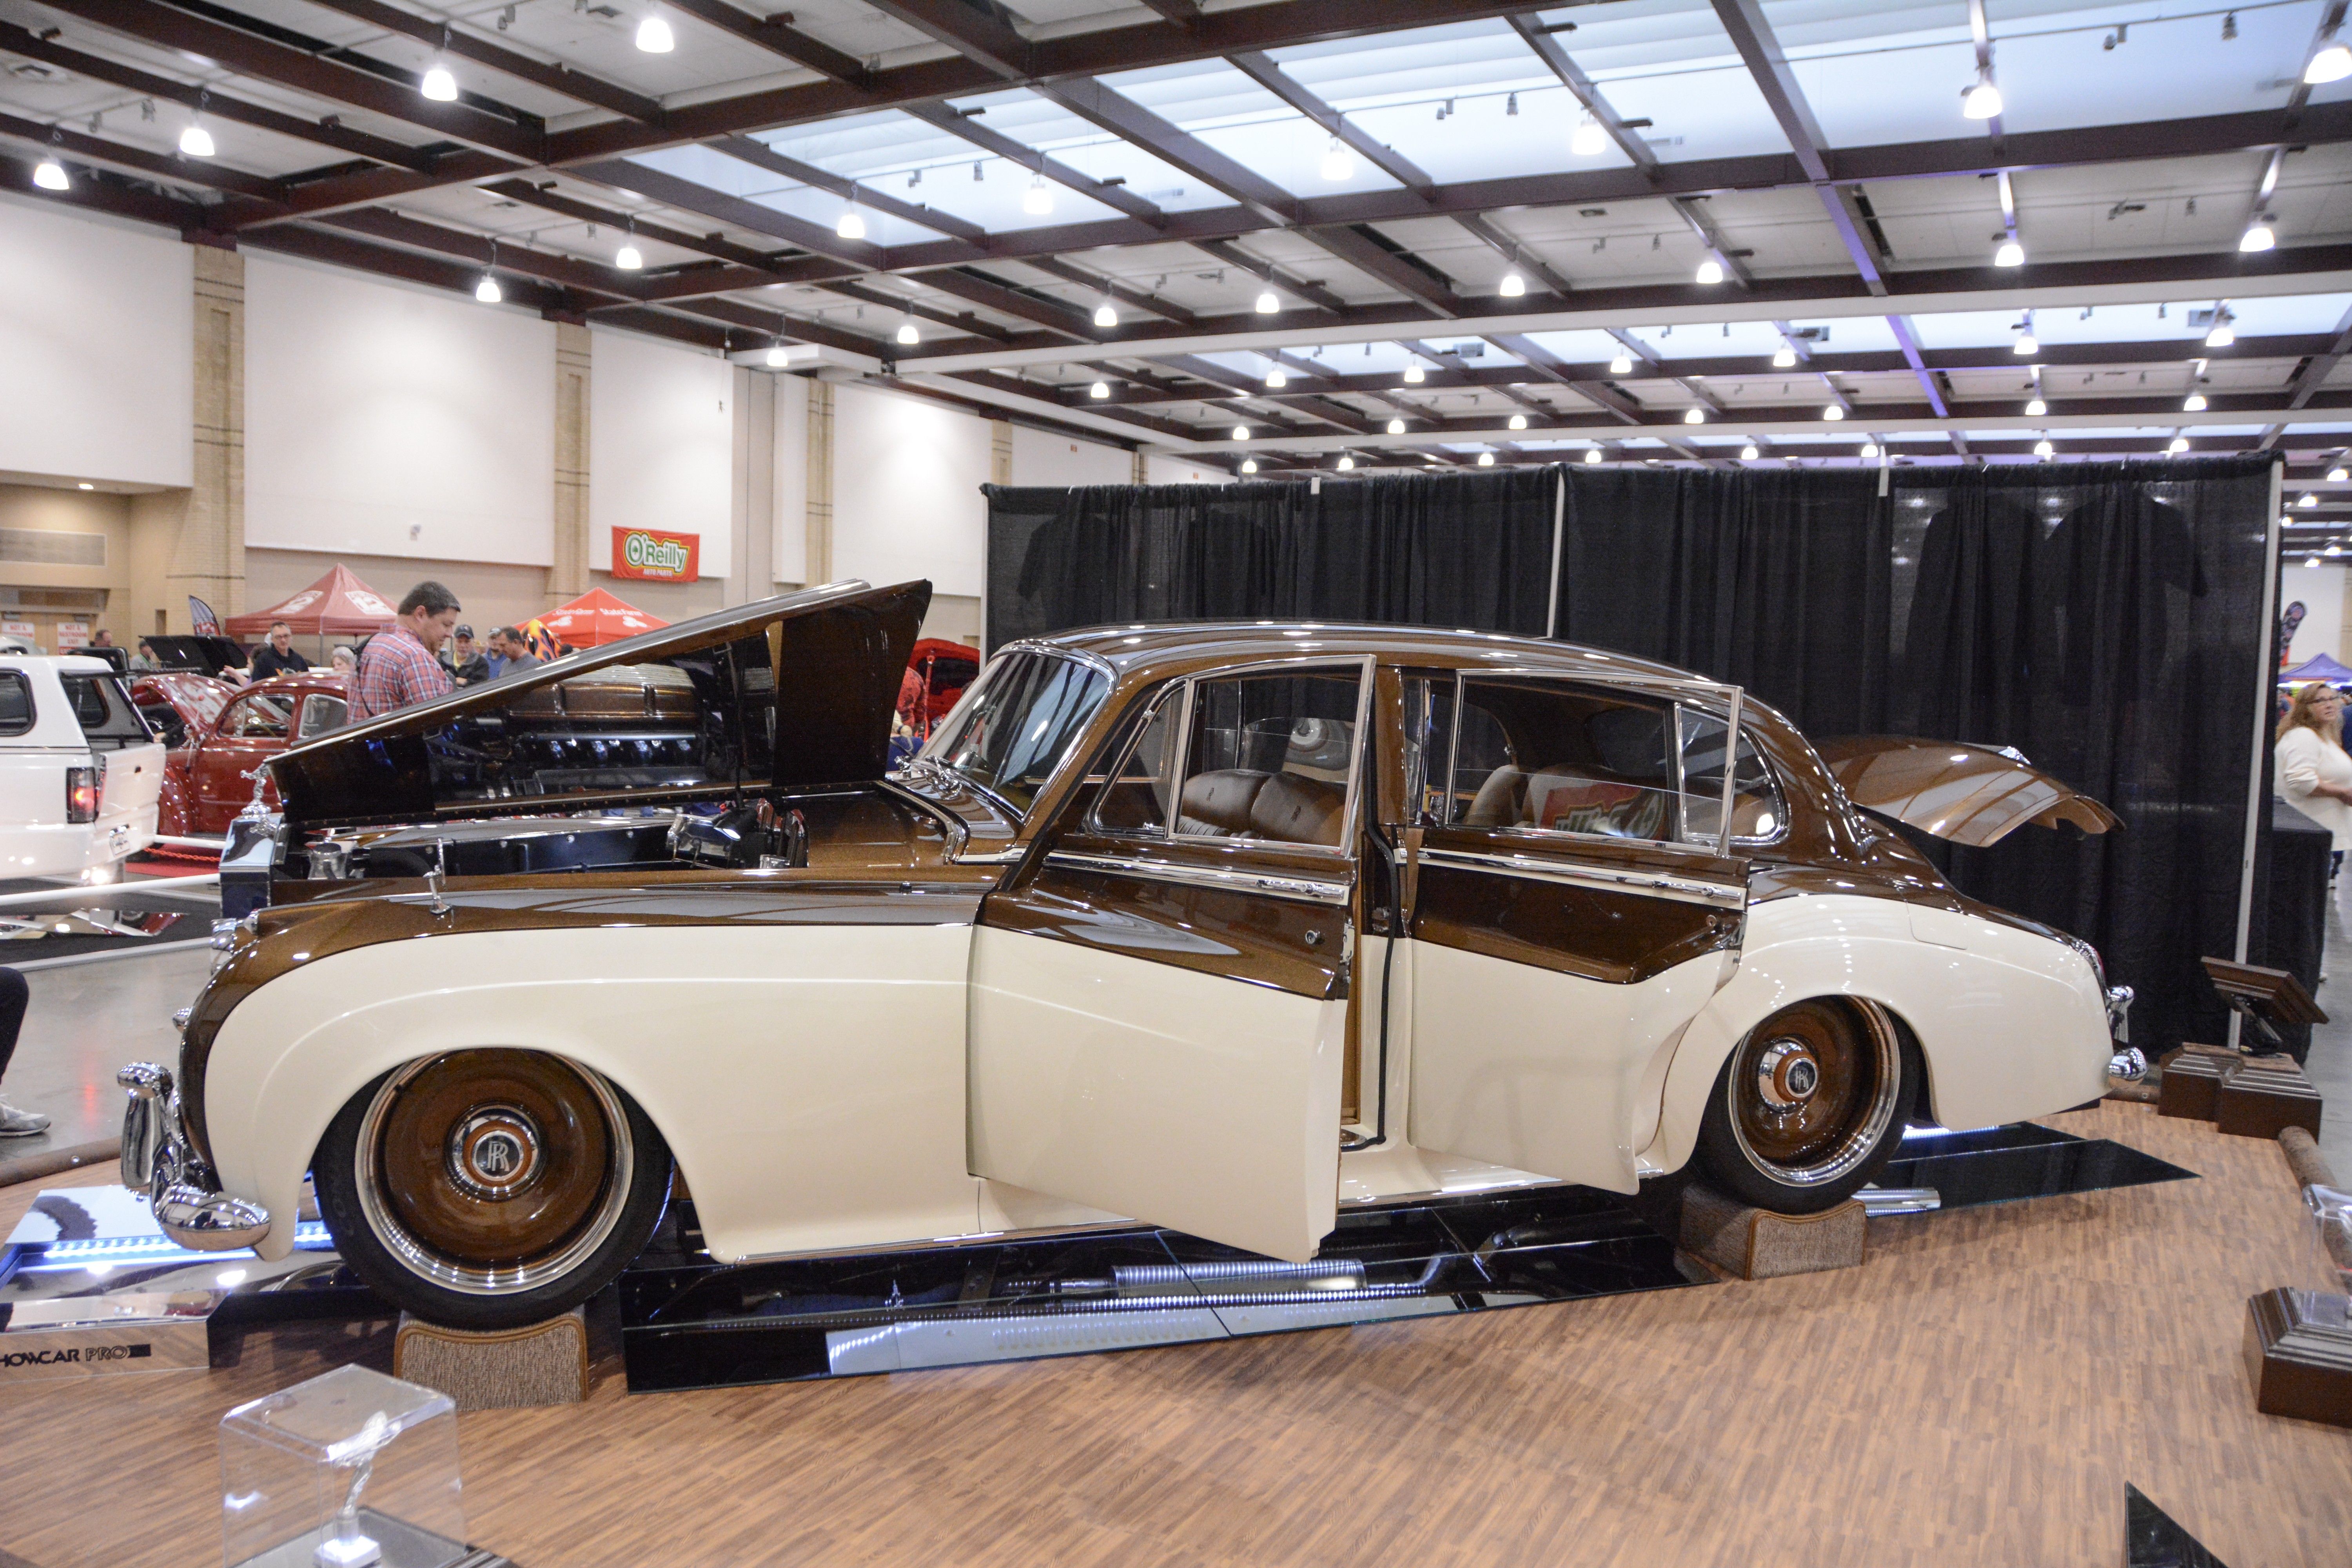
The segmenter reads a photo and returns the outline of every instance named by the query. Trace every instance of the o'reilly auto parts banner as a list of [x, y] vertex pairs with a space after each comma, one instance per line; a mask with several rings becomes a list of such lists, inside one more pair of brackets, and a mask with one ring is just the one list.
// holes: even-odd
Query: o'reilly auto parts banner
[[689, 583], [698, 578], [698, 536], [616, 526], [613, 530], [612, 574], [618, 578]]

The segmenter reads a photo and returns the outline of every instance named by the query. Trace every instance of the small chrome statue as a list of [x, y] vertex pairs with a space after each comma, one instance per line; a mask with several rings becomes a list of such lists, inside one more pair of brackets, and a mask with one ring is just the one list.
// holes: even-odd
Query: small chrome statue
[[326, 1538], [315, 1548], [314, 1560], [319, 1568], [363, 1568], [381, 1560], [382, 1550], [377, 1542], [361, 1532], [359, 1519], [360, 1500], [370, 1479], [375, 1457], [393, 1434], [390, 1421], [381, 1411], [371, 1414], [359, 1432], [330, 1447], [329, 1457], [337, 1465], [351, 1468], [354, 1472], [346, 1498]]

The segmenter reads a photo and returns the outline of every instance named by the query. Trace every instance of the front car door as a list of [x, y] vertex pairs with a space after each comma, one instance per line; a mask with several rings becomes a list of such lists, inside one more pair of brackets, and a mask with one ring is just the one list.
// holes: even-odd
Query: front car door
[[971, 1169], [976, 1174], [1276, 1258], [1308, 1259], [1335, 1223], [1358, 812], [1370, 660], [1306, 660], [1172, 680], [1132, 705], [1087, 784], [1075, 793], [1028, 870], [984, 902], [975, 938], [971, 1008]]
[[1725, 788], [1722, 763], [1739, 704], [1738, 690], [1695, 682], [1625, 682], [1481, 672], [1409, 675], [1404, 681], [1408, 821], [1398, 833], [1412, 982], [1411, 1142], [1417, 1146], [1611, 1190], [1635, 1191], [1635, 1152], [1647, 1142], [1666, 1064], [1684, 1027], [1731, 973], [1742, 931], [1747, 871], [1723, 820], [1759, 809]]

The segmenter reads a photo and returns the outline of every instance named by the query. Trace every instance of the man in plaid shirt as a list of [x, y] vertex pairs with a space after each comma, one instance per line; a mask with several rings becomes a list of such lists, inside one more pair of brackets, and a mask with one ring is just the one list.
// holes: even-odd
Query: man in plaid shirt
[[356, 723], [446, 695], [454, 689], [454, 680], [437, 659], [435, 652], [449, 636], [461, 608], [452, 593], [440, 583], [429, 580], [415, 585], [398, 605], [396, 626], [371, 638], [362, 650], [349, 694], [350, 717]]

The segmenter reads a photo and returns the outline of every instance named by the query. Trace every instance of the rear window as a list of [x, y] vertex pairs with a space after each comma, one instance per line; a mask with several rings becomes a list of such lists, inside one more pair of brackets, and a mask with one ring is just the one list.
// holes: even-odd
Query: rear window
[[128, 745], [147, 743], [153, 738], [120, 677], [68, 674], [60, 676], [64, 689], [86, 740], [94, 746], [115, 749]]
[[32, 728], [36, 717], [28, 678], [20, 671], [0, 671], [0, 736], [21, 736]]

